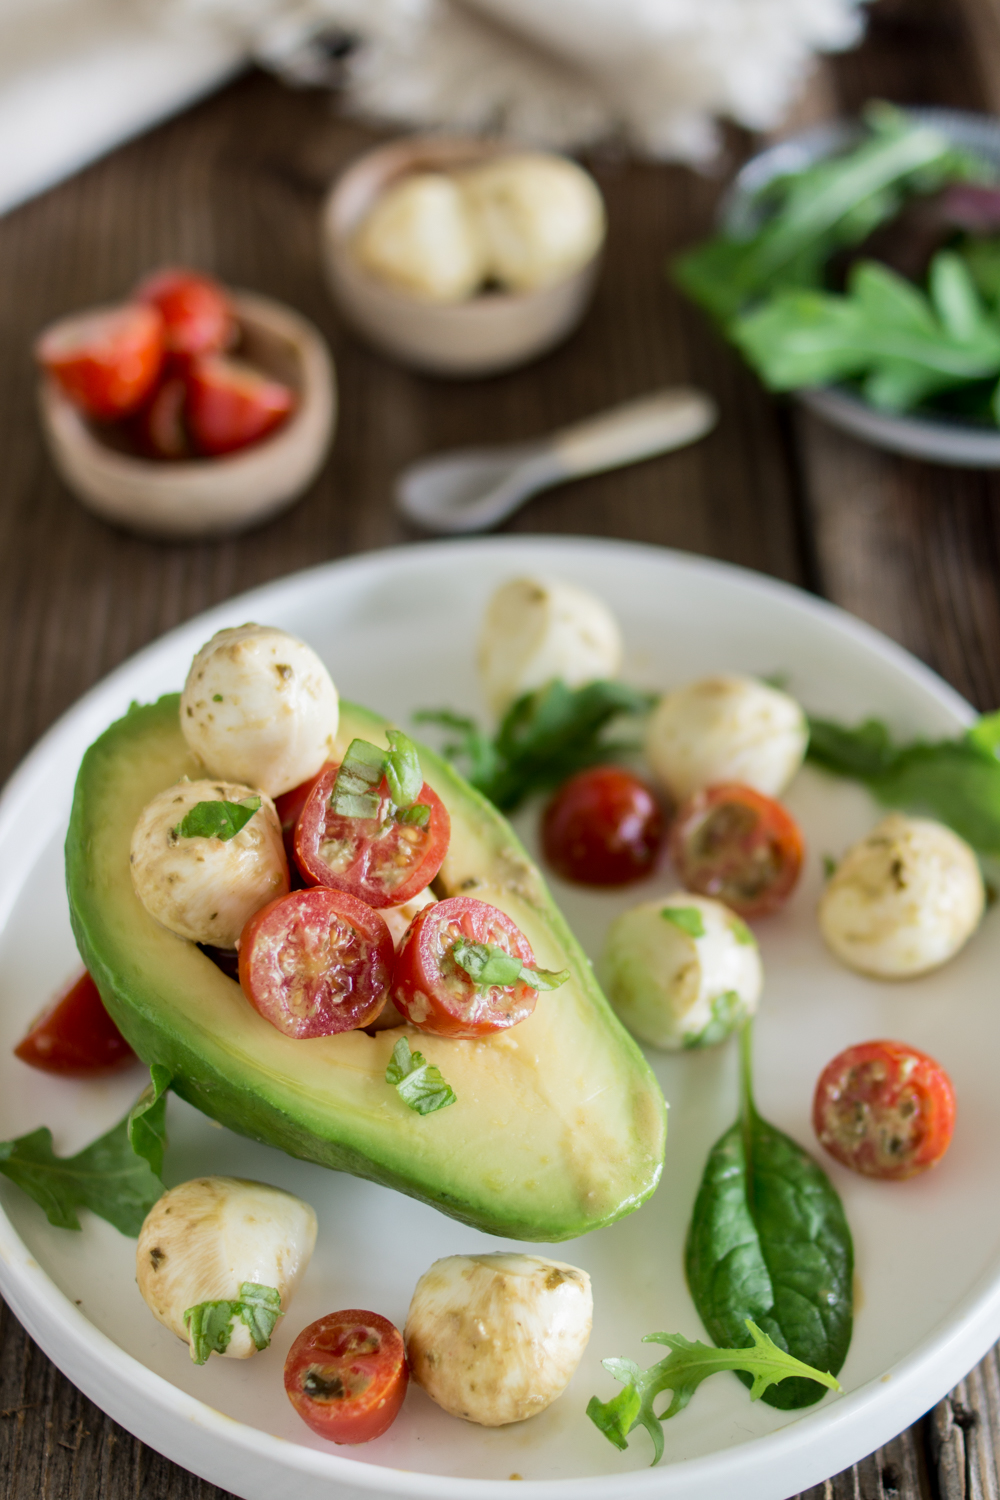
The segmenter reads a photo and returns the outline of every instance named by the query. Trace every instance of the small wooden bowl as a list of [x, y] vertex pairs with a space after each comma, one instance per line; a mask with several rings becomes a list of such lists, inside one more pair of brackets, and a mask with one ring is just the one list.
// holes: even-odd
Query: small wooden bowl
[[330, 352], [316, 328], [289, 307], [243, 291], [231, 297], [243, 337], [238, 356], [294, 388], [298, 403], [286, 422], [271, 435], [237, 453], [216, 458], [175, 462], [146, 459], [113, 446], [112, 435], [86, 419], [51, 379], [44, 379], [39, 390], [41, 420], [51, 454], [61, 477], [86, 507], [110, 522], [147, 536], [174, 540], [237, 531], [262, 521], [296, 500], [318, 472], [334, 435], [337, 404], [335, 376]]
[[350, 242], [374, 202], [395, 180], [418, 171], [447, 171], [515, 152], [510, 144], [465, 137], [402, 138], [364, 154], [343, 173], [327, 194], [321, 218], [322, 252], [329, 287], [343, 314], [364, 337], [389, 356], [418, 369], [449, 376], [486, 376], [523, 364], [555, 346], [577, 326], [591, 300], [601, 262], [600, 250], [579, 270], [548, 286], [526, 293], [487, 292], [458, 303], [435, 303], [408, 296], [367, 273], [355, 258]]

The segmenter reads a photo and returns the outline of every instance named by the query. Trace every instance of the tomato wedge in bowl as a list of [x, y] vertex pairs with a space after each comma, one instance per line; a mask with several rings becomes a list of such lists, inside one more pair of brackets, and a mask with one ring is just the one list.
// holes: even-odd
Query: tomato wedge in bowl
[[719, 899], [742, 917], [758, 917], [775, 911], [787, 900], [798, 881], [805, 845], [797, 822], [779, 802], [747, 785], [733, 783], [713, 786], [692, 793], [680, 806], [670, 832], [670, 854], [684, 887], [694, 892]]
[[93, 977], [85, 970], [60, 992], [51, 1006], [38, 1017], [25, 1036], [13, 1050], [20, 1060], [42, 1071], [69, 1077], [89, 1077], [118, 1070], [139, 1061], [106, 1010]]
[[257, 912], [242, 931], [239, 948], [239, 982], [247, 999], [265, 1019], [285, 1034], [300, 1040], [331, 1035], [369, 1025], [377, 1017], [387, 998], [392, 971], [394, 949], [390, 932], [381, 914], [350, 895], [320, 886], [280, 896]]
[[508, 1028], [526, 1019], [533, 1012], [540, 990], [556, 988], [568, 975], [538, 969], [528, 940], [510, 917], [497, 908], [471, 897], [452, 897], [421, 909], [411, 924], [396, 955], [391, 997], [401, 1014], [417, 1029], [441, 1036], [475, 1038]]
[[446, 854], [450, 836], [450, 820], [446, 808], [427, 783], [423, 783], [417, 801], [431, 810], [424, 826], [397, 820], [393, 815], [393, 803], [385, 778], [378, 787], [378, 815], [372, 818], [344, 816], [335, 812], [330, 804], [339, 766], [330, 764], [317, 779], [298, 818], [295, 834], [295, 859], [305, 879], [310, 883], [342, 890], [377, 909], [404, 904], [428, 886], [438, 872]]

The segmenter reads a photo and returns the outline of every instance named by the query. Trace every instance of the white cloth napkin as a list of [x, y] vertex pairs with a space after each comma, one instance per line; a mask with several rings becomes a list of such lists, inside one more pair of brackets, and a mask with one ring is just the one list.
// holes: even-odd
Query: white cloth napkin
[[501, 130], [518, 140], [570, 150], [609, 138], [653, 156], [703, 162], [717, 149], [715, 117], [724, 115], [757, 130], [774, 126], [801, 86], [815, 51], [849, 47], [860, 33], [862, 0], [0, 0], [0, 212], [219, 84], [251, 56], [298, 82], [338, 82], [353, 112], [406, 126]]

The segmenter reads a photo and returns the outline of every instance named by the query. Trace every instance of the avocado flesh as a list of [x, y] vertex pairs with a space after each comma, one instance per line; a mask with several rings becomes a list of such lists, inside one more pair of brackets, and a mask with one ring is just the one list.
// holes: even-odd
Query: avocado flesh
[[[114, 1020], [143, 1061], [168, 1067], [176, 1093], [229, 1128], [299, 1157], [398, 1189], [486, 1232], [524, 1240], [559, 1241], [607, 1224], [638, 1207], [654, 1190], [662, 1168], [666, 1113], [660, 1089], [636, 1045], [615, 1019], [583, 954], [505, 819], [440, 757], [421, 747], [423, 774], [450, 810], [452, 841], [436, 886], [441, 894], [470, 894], [504, 909], [525, 933], [542, 968], [571, 970], [570, 981], [540, 998], [533, 1016], [510, 1030], [476, 1041], [433, 1037], [406, 1026], [369, 1036], [359, 1031], [306, 1041], [285, 1037], [255, 1012], [236, 984], [193, 944], [159, 926], [134, 895], [128, 866], [131, 831], [148, 800], [181, 777], [204, 775], [179, 731], [178, 694], [133, 709], [89, 747], [79, 771], [66, 847], [67, 882], [72, 923], [80, 951]], [[425, 1118], [409, 1110], [384, 1076], [395, 1041], [404, 1033], [441, 1071], [456, 1093], [458, 1103]], [[387, 720], [342, 702], [338, 754], [355, 735], [383, 744]]]

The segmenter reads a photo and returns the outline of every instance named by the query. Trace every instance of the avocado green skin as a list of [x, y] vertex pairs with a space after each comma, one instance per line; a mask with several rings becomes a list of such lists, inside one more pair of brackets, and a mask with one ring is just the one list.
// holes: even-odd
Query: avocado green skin
[[[86, 752], [78, 775], [66, 847], [66, 869], [71, 919], [80, 952], [117, 1024], [142, 1060], [169, 1068], [175, 1093], [232, 1130], [298, 1157], [397, 1189], [489, 1234], [551, 1242], [580, 1235], [633, 1211], [654, 1192], [662, 1167], [666, 1122], [662, 1094], [641, 1053], [611, 1012], [587, 961], [507, 822], [442, 759], [421, 746], [424, 775], [450, 809], [453, 841], [440, 880], [447, 895], [465, 891], [503, 906], [527, 932], [540, 966], [572, 969], [564, 989], [541, 997], [534, 1018], [486, 1042], [459, 1042], [406, 1031], [455, 1088], [460, 1103], [427, 1118], [410, 1112], [385, 1082], [385, 1067], [399, 1030], [298, 1042], [281, 1036], [251, 1009], [238, 988], [194, 945], [167, 932], [148, 916], [131, 889], [127, 851], [133, 825], [148, 798], [183, 775], [203, 774], [179, 733], [179, 695], [169, 695], [116, 721]], [[342, 703], [338, 754], [356, 733], [383, 743], [387, 720]], [[606, 1100], [598, 1110], [585, 1098], [594, 1077]]]

